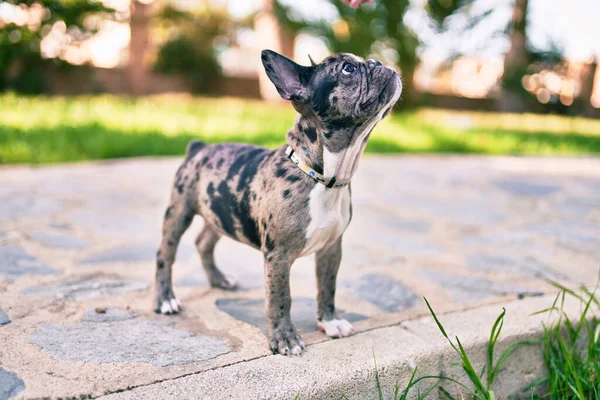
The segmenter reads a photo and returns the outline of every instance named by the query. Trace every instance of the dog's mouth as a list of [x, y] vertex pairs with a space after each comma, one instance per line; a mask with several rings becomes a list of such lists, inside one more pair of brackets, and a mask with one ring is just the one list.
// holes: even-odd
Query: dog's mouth
[[[369, 109], [376, 105], [380, 104], [383, 107], [387, 107], [386, 106], [390, 100], [394, 99], [393, 103], [395, 103], [399, 97], [402, 89], [402, 84], [397, 73], [395, 72], [386, 80], [378, 94], [374, 95], [361, 104], [361, 108], [364, 110]], [[394, 93], [388, 94], [391, 85], [395, 86]], [[379, 113], [380, 109], [377, 110]]]

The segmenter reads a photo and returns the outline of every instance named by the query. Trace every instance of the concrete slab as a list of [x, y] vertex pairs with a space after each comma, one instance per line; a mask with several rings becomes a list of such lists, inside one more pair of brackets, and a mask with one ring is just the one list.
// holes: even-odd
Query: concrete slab
[[[275, 398], [326, 399], [339, 399], [343, 393], [349, 399], [368, 399], [377, 398], [375, 375], [375, 360], [379, 371], [384, 398], [392, 398], [396, 383], [403, 390], [416, 366], [420, 368], [416, 376], [440, 375], [468, 382], [459, 364], [459, 359], [438, 329], [432, 318], [428, 317], [363, 333], [344, 339], [312, 345], [301, 358], [269, 356], [176, 379], [161, 382], [102, 397], [106, 400], [195, 398], [202, 399], [271, 399]], [[450, 337], [459, 336], [476, 370], [481, 370], [487, 359], [487, 342], [494, 320], [502, 310], [500, 306], [489, 306], [438, 316]], [[545, 315], [530, 316], [553, 302], [554, 296], [505, 303], [507, 313], [497, 354], [516, 343], [541, 337], [543, 332], [542, 321], [548, 324], [553, 323]], [[541, 350], [536, 346], [519, 346], [499, 373], [494, 389], [496, 398], [507, 398], [543, 376], [544, 371]], [[565, 308], [568, 315], [577, 316], [580, 304], [569, 301]], [[437, 381], [431, 379], [420, 386], [423, 391]], [[456, 394], [456, 386], [444, 385], [452, 393]], [[416, 390], [408, 398], [416, 399]]]
[[[426, 335], [427, 324], [411, 326], [408, 322], [428, 314], [422, 296], [429, 298], [439, 314], [450, 313], [447, 322], [464, 321], [461, 310], [481, 310], [482, 318], [494, 320], [497, 309], [485, 306], [526, 298], [518, 305], [539, 304], [536, 296], [553, 291], [544, 279], [551, 278], [571, 287], [595, 281], [600, 253], [600, 159], [412, 156], [408, 157], [365, 157], [353, 182], [354, 216], [345, 237], [336, 303], [354, 323], [358, 336], [333, 342], [317, 330], [314, 317], [316, 290], [313, 257], [299, 259], [292, 268], [293, 316], [309, 349], [301, 360], [270, 357], [264, 334], [262, 254], [225, 238], [216, 247], [216, 261], [225, 272], [239, 278], [242, 290], [232, 293], [208, 288], [193, 242], [203, 223], [198, 217], [182, 239], [182, 246], [174, 267], [175, 291], [185, 307], [180, 315], [169, 317], [152, 313], [154, 258], [171, 183], [181, 159], [138, 159], [38, 167], [0, 167], [0, 291], [2, 311], [12, 322], [0, 326], [0, 368], [25, 398], [96, 396], [190, 376], [207, 376], [234, 366], [237, 379], [249, 374], [248, 384], [273, 376], [274, 382], [301, 375], [301, 371], [311, 370], [304, 380], [289, 384], [290, 391], [308, 388], [306, 379], [319, 378], [306, 393], [326, 394], [338, 384], [360, 397], [361, 377], [354, 388], [345, 386], [347, 376], [367, 377], [371, 367], [371, 346], [386, 352], [380, 360], [402, 376], [410, 372], [409, 359], [429, 367], [440, 365], [430, 346], [435, 334]], [[475, 347], [488, 325], [482, 322], [467, 338]], [[226, 385], [229, 378], [215, 377], [217, 383]], [[263, 393], [276, 394], [277, 385]], [[252, 369], [259, 361], [266, 364]]]

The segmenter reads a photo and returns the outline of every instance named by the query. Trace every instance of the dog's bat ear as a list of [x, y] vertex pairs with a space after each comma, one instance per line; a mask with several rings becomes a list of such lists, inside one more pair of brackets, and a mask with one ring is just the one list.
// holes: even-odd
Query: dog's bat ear
[[310, 54], [308, 54], [308, 57], [310, 61], [311, 65], [312, 67], [313, 65], [313, 67], [317, 65], [312, 58]]
[[267, 75], [272, 82], [283, 99], [301, 101], [307, 100], [307, 92], [306, 88], [312, 75], [312, 67], [305, 67], [297, 64], [291, 60], [277, 53], [270, 50], [263, 50], [261, 54], [261, 59]]

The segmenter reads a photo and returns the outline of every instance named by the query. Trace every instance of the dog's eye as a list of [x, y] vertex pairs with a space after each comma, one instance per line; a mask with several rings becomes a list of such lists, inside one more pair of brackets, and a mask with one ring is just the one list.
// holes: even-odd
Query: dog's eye
[[355, 70], [355, 66], [349, 63], [345, 63], [342, 67], [342, 72], [344, 75], [348, 75], [352, 74]]

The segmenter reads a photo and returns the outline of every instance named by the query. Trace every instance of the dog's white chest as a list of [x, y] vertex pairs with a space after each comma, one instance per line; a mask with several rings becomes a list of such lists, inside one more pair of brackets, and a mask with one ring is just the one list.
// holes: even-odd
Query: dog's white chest
[[350, 191], [348, 187], [333, 189], [328, 188], [321, 184], [317, 184], [311, 192], [309, 200], [309, 207], [311, 220], [307, 228], [306, 235], [306, 243], [301, 256], [309, 255], [322, 249], [333, 243], [344, 232], [350, 221]]

